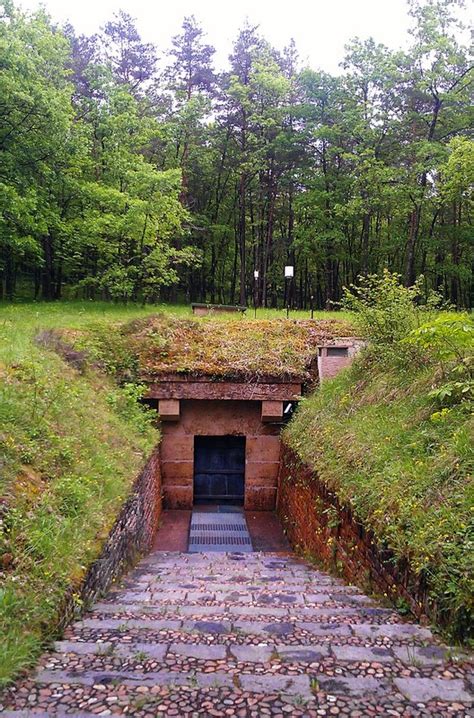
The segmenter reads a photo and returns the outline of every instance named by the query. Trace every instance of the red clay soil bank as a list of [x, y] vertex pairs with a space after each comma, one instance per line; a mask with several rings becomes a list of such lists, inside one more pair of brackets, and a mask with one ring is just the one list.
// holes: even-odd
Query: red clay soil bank
[[[291, 545], [298, 551], [327, 569], [336, 571], [348, 581], [363, 586], [365, 590], [384, 595], [393, 601], [402, 598], [416, 617], [433, 616], [435, 609], [428, 605], [426, 586], [419, 576], [414, 575], [405, 562], [395, 562], [391, 552], [378, 546], [372, 533], [365, 530], [349, 509], [341, 505], [335, 495], [325, 487], [314, 472], [305, 465], [289, 447], [282, 443], [281, 457], [278, 481], [278, 496], [277, 511]], [[442, 623], [438, 615], [437, 620]]]

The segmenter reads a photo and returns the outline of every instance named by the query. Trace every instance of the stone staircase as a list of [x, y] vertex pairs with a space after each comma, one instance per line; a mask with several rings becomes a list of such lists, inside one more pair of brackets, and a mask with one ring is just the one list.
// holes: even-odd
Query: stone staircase
[[180, 716], [236, 716], [250, 718], [296, 716], [463, 716], [471, 715], [472, 679], [469, 662], [437, 642], [428, 629], [405, 621], [393, 610], [381, 607], [356, 588], [319, 571], [290, 554], [173, 553], [157, 552], [145, 558], [127, 578], [66, 631], [65, 635], [41, 661], [37, 673], [10, 688], [0, 699], [0, 713], [6, 718], [30, 716], [94, 716], [129, 715], [145, 718]]

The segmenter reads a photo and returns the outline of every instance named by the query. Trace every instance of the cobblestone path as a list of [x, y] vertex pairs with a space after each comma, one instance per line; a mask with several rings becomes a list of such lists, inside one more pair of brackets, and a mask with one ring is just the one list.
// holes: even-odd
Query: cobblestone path
[[406, 622], [393, 610], [382, 608], [359, 591], [291, 556], [264, 553], [242, 554], [195, 554], [158, 552], [145, 558], [132, 573], [82, 620], [71, 626], [53, 651], [43, 657], [36, 675], [14, 686], [1, 698], [4, 718], [30, 716], [92, 716], [129, 715], [146, 718], [181, 716], [236, 716], [248, 718], [299, 716], [469, 716], [472, 696], [472, 667], [435, 640], [428, 629]]

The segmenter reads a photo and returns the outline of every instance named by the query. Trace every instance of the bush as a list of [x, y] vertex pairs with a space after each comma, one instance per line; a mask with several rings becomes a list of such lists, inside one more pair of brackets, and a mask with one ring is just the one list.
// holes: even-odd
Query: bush
[[443, 407], [463, 402], [472, 402], [474, 398], [474, 321], [466, 314], [461, 314], [457, 316], [439, 316], [434, 321], [426, 323], [410, 333], [404, 342], [421, 350], [439, 369], [440, 380], [438, 385], [428, 394]]
[[420, 295], [419, 283], [412, 287], [404, 287], [400, 281], [400, 275], [385, 270], [381, 276], [375, 275], [359, 278], [359, 285], [351, 284], [349, 288], [345, 288], [341, 304], [342, 308], [355, 313], [355, 320], [364, 337], [369, 340], [371, 344], [378, 346], [392, 346], [404, 338], [410, 330], [416, 326], [417, 320], [416, 300]]

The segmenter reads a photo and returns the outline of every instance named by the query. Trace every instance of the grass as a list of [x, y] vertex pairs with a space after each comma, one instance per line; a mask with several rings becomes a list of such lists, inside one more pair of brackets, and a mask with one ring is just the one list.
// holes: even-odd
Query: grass
[[46, 640], [54, 631], [60, 607], [68, 589], [78, 587], [89, 565], [98, 554], [136, 475], [159, 437], [133, 401], [106, 376], [90, 369], [81, 374], [52, 352], [38, 346], [32, 341], [40, 329], [67, 326], [81, 327], [97, 321], [105, 322], [135, 315], [135, 309], [76, 305], [40, 305], [2, 306], [0, 310], [0, 448], [1, 456], [0, 507], [0, 684], [5, 684], [21, 671], [34, 663]]
[[184, 375], [222, 377], [253, 381], [259, 377], [304, 381], [312, 379], [317, 346], [338, 336], [347, 336], [353, 331], [349, 324], [338, 319], [314, 320], [259, 319], [255, 320], [238, 319], [226, 320], [187, 318], [162, 313], [114, 326], [98, 326], [82, 332], [71, 330], [63, 334], [62, 339], [113, 372], [122, 381], [133, 379], [138, 382], [149, 382], [163, 374], [178, 373]]
[[[17, 319], [30, 324], [41, 321], [41, 326], [54, 327], [82, 327], [85, 321], [124, 321], [152, 315], [161, 312], [178, 317], [189, 318], [193, 316], [190, 305], [153, 304], [144, 306], [137, 304], [118, 304], [102, 301], [71, 300], [58, 302], [23, 302], [13, 303], [0, 301], [0, 322], [4, 317], [13, 320]], [[286, 319], [286, 309], [272, 309], [258, 308], [257, 313], [257, 319]], [[314, 319], [332, 319], [336, 318], [348, 321], [352, 318], [351, 312], [318, 311], [314, 310]], [[289, 319], [309, 319], [311, 314], [309, 310], [291, 310]], [[209, 319], [221, 321], [235, 321], [235, 313], [220, 314], [210, 315]], [[254, 321], [254, 310], [250, 307], [246, 314], [241, 317], [242, 321]], [[203, 317], [202, 321], [207, 321], [208, 317]]]
[[379, 543], [390, 548], [397, 558], [406, 559], [415, 573], [423, 575], [427, 581], [433, 616], [438, 623], [448, 627], [453, 637], [466, 640], [473, 625], [472, 617], [474, 588], [473, 561], [474, 513], [473, 452], [472, 447], [473, 421], [468, 402], [456, 404], [447, 410], [439, 411], [430, 393], [440, 380], [436, 366], [429, 362], [391, 362], [382, 366], [366, 357], [332, 380], [324, 383], [321, 390], [303, 402], [285, 432], [285, 439], [305, 463], [312, 467], [321, 481], [333, 490], [343, 504], [352, 508], [357, 518], [368, 528], [373, 530]]
[[[39, 346], [34, 338], [46, 330], [71, 330], [112, 335], [121, 324], [164, 312], [170, 321], [191, 319], [190, 307], [119, 305], [102, 302], [71, 301], [56, 303], [0, 303], [0, 661], [0, 685], [5, 684], [35, 662], [45, 643], [54, 632], [60, 607], [68, 588], [79, 587], [88, 566], [97, 556], [141, 466], [160, 437], [137, 408], [134, 393], [118, 387], [109, 375], [89, 367], [82, 373], [65, 362], [45, 345]], [[210, 323], [226, 326], [228, 321], [236, 322], [235, 314], [199, 319], [203, 327]], [[259, 310], [258, 319], [285, 317], [284, 311]], [[253, 313], [236, 321], [240, 326], [255, 327]], [[318, 319], [334, 319], [335, 313], [316, 314]], [[291, 318], [308, 318], [309, 314], [293, 312]]]

